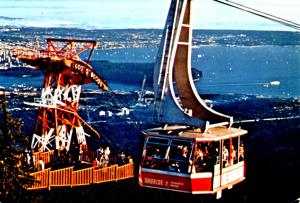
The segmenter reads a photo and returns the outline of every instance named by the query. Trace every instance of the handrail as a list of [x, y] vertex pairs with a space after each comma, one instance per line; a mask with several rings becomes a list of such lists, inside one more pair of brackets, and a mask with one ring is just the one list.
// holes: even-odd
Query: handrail
[[89, 168], [83, 169], [77, 171], [73, 171], [72, 174], [72, 186], [75, 186], [88, 185], [92, 183], [93, 183], [93, 167]]
[[117, 165], [113, 165], [108, 167], [98, 169], [94, 169], [94, 171], [93, 176], [94, 174], [93, 182], [96, 183], [100, 183], [112, 181], [116, 180], [116, 171], [118, 166]]
[[34, 172], [36, 173], [31, 173], [31, 177], [32, 175], [34, 179], [35, 180], [33, 184], [29, 187], [25, 189], [29, 190], [40, 189], [48, 188], [49, 186], [49, 176], [51, 168], [49, 168], [47, 169], [42, 171]]
[[117, 174], [116, 179], [118, 180], [125, 179], [130, 177], [134, 177], [134, 165], [133, 163], [129, 163], [129, 164], [124, 165], [117, 168]]
[[44, 163], [45, 164], [46, 164], [50, 163], [51, 159], [51, 155], [55, 154], [54, 153], [54, 150], [50, 150], [52, 151], [42, 152], [37, 152], [33, 154], [35, 158], [34, 162], [34, 166], [36, 167], [39, 159], [42, 158], [42, 159]]
[[120, 166], [116, 165], [112, 165], [108, 167], [103, 168], [91, 167], [74, 171], [74, 166], [70, 167], [51, 171], [51, 168], [45, 169], [45, 170], [32, 173], [31, 174], [36, 181], [29, 187], [25, 189], [30, 190], [36, 190], [49, 188], [49, 191], [51, 187], [81, 186], [86, 185], [103, 183], [112, 181], [116, 181], [134, 177], [134, 163], [133, 162]]
[[69, 167], [67, 168], [61, 169], [53, 171], [50, 171], [49, 184], [49, 188], [53, 186], [71, 186], [72, 184], [72, 177], [73, 167]]

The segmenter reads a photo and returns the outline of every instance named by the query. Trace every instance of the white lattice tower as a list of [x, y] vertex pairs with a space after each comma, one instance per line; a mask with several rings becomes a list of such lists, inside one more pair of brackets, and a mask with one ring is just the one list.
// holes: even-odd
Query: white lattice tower
[[[41, 111], [44, 116], [40, 121], [45, 125], [47, 122], [47, 127], [44, 133], [38, 134], [34, 134], [33, 137], [31, 147], [35, 148], [39, 147], [41, 151], [46, 151], [54, 148], [57, 149], [65, 148], [69, 151], [73, 133], [76, 133], [77, 137], [78, 144], [86, 144], [86, 137], [84, 136], [89, 136], [84, 130], [83, 126], [81, 124], [80, 118], [77, 113], [81, 90], [81, 85], [72, 85], [64, 87], [60, 86], [55, 89], [50, 87], [43, 88], [41, 94], [41, 98], [37, 100], [33, 103], [27, 103], [27, 104], [40, 107]], [[54, 115], [53, 121], [51, 122], [48, 115]]]

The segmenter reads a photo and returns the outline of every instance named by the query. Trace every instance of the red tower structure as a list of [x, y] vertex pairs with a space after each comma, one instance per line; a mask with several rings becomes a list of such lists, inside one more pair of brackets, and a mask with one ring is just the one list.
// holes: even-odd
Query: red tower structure
[[[79, 101], [82, 85], [95, 82], [102, 90], [108, 90], [108, 87], [104, 80], [97, 74], [89, 64], [90, 59], [94, 50], [98, 45], [97, 41], [87, 40], [61, 39], [47, 39], [47, 46], [45, 50], [38, 50], [38, 48], [34, 51], [18, 52], [17, 57], [25, 62], [44, 73], [44, 82], [40, 98], [35, 98], [34, 102], [24, 102], [29, 105], [39, 107], [38, 115], [36, 121], [36, 125], [32, 139], [31, 147], [40, 151], [48, 151], [52, 149], [60, 149], [64, 148], [68, 151], [70, 148], [71, 141], [76, 136], [78, 145], [86, 146], [86, 136], [91, 136], [86, 132], [86, 128], [93, 132], [99, 137], [99, 133], [95, 130], [79, 116], [78, 111]], [[79, 58], [80, 54], [89, 50], [87, 61], [84, 61]]]

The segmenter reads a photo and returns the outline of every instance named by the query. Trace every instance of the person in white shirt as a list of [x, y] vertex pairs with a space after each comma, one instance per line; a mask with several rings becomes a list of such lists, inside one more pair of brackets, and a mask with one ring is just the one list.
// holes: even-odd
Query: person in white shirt
[[38, 171], [41, 171], [45, 169], [45, 165], [43, 160], [41, 159], [43, 158], [39, 158], [38, 162], [37, 166], [38, 165], [37, 169], [38, 167]]
[[228, 150], [224, 144], [223, 147], [222, 153], [223, 157], [223, 160], [222, 158], [223, 162], [223, 167], [226, 167], [230, 164], [228, 162], [229, 154]]
[[104, 151], [104, 154], [105, 164], [103, 165], [108, 166], [109, 164], [109, 160], [110, 150], [108, 146], [107, 146]]

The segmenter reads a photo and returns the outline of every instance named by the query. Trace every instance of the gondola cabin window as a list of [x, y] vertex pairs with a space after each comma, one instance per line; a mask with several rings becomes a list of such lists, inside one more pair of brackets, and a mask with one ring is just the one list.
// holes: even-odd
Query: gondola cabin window
[[143, 164], [142, 162], [143, 167], [162, 170], [177, 172], [183, 173], [187, 173], [189, 172], [192, 161], [191, 162], [193, 151], [193, 140], [184, 140], [168, 138], [156, 137], [148, 137], [145, 144], [143, 156]]
[[193, 173], [204, 172], [212, 172], [214, 169], [214, 165], [218, 165], [219, 163], [219, 154], [220, 148], [219, 150], [220, 145], [220, 141], [202, 141], [196, 143], [194, 157], [193, 169]]
[[167, 156], [168, 153], [167, 153], [169, 145], [169, 139], [165, 138], [157, 137], [148, 137], [146, 142], [145, 145], [143, 155], [144, 159], [142, 165], [147, 168], [159, 169], [163, 170], [166, 168]]
[[169, 164], [168, 169], [171, 171], [177, 172], [186, 173], [190, 172], [190, 168], [192, 161], [191, 162], [192, 157], [193, 147], [193, 142], [188, 140], [182, 140], [172, 139], [170, 142], [169, 160]]
[[228, 139], [223, 140], [222, 155], [222, 164], [223, 168], [226, 167], [228, 167], [238, 163], [242, 161], [244, 161], [244, 148], [243, 141], [240, 136], [236, 137], [235, 137]]

